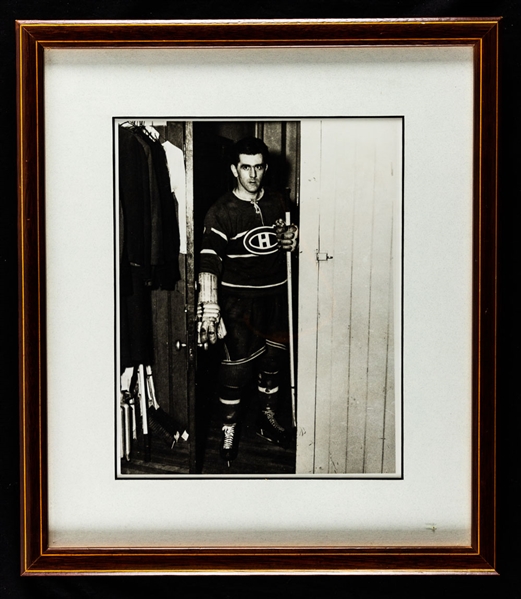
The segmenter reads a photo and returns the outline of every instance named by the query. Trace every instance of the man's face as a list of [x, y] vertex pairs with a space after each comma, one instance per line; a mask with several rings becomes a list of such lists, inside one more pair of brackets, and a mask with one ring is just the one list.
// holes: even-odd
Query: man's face
[[261, 153], [253, 155], [243, 154], [239, 154], [239, 162], [237, 166], [232, 164], [231, 169], [234, 175], [237, 179], [237, 186], [239, 191], [245, 191], [249, 193], [255, 193], [260, 189], [264, 175], [267, 169], [265, 162]]

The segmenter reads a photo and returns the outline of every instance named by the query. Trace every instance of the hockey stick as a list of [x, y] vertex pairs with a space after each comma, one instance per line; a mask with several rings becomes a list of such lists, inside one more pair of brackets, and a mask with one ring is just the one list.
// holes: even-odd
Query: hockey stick
[[[294, 343], [293, 334], [293, 303], [292, 298], [293, 294], [292, 287], [292, 277], [291, 252], [287, 251], [286, 255], [287, 277], [288, 310], [289, 334], [289, 347], [290, 369], [290, 386], [291, 394], [292, 416], [292, 422], [293, 428], [296, 428], [296, 408], [295, 385]], [[289, 227], [291, 223], [290, 212], [285, 212], [285, 224]]]

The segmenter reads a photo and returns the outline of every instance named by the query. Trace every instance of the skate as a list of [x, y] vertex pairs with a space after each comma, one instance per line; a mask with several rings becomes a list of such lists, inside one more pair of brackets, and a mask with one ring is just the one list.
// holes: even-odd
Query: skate
[[231, 424], [224, 424], [222, 428], [223, 432], [220, 449], [220, 455], [223, 460], [227, 462], [228, 469], [231, 465], [231, 462], [237, 457], [238, 453], [239, 437], [237, 423]]
[[288, 444], [291, 439], [291, 436], [289, 432], [276, 421], [275, 414], [272, 409], [267, 408], [262, 411], [257, 419], [256, 426], [256, 433], [261, 437], [271, 442], [282, 445]]

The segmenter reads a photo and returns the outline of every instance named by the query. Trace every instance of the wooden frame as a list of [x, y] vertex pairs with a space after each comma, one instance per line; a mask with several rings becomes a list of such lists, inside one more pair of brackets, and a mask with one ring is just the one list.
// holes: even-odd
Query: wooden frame
[[[344, 21], [155, 22], [43, 22], [23, 21], [17, 23], [18, 81], [19, 246], [21, 427], [21, 484], [22, 536], [21, 569], [24, 574], [225, 573], [468, 573], [496, 574], [496, 304], [497, 241], [496, 224], [497, 188], [498, 18], [474, 19], [432, 19]], [[45, 208], [43, 101], [43, 61], [45, 48], [100, 48], [296, 46], [411, 46], [464, 45], [473, 47], [475, 80], [474, 155], [473, 385], [472, 536], [470, 547], [321, 547], [203, 548], [191, 549], [171, 547], [158, 548], [50, 549], [48, 541], [46, 375], [45, 236], [44, 220]]]

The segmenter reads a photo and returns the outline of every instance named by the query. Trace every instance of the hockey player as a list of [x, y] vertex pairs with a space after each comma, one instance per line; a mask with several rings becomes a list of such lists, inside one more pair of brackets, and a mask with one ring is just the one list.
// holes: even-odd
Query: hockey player
[[262, 182], [268, 168], [269, 154], [267, 147], [262, 140], [252, 137], [238, 141], [234, 147], [231, 170], [236, 180], [234, 191], [225, 193], [206, 214], [200, 260], [198, 312], [198, 340], [200, 344], [216, 342], [218, 338], [223, 338], [223, 357], [219, 370], [219, 400], [223, 422], [220, 452], [223, 459], [229, 463], [237, 457], [239, 411], [245, 388], [258, 370], [258, 392], [261, 410], [256, 423], [256, 433], [272, 442], [282, 444], [289, 440], [290, 435], [276, 419], [280, 369], [287, 361], [288, 326], [286, 286], [286, 252], [296, 250], [298, 231], [296, 225], [284, 225], [285, 204], [282, 196], [263, 187]]

